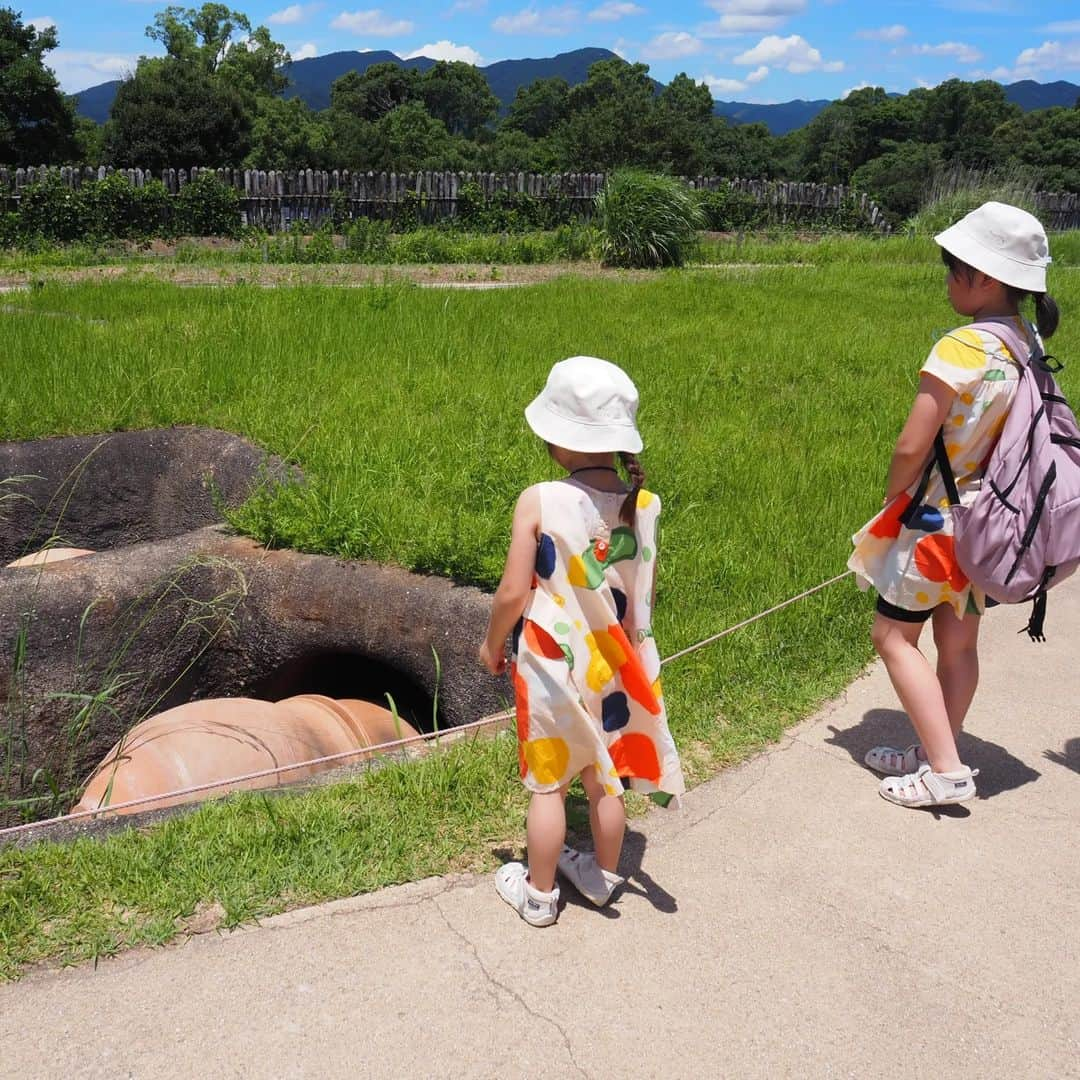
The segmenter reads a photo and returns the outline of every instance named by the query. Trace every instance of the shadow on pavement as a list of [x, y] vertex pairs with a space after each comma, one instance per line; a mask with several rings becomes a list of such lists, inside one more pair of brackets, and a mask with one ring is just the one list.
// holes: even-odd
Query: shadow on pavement
[[[1042, 774], [997, 744], [963, 731], [958, 741], [958, 749], [962, 760], [980, 771], [977, 781], [977, 799], [988, 799], [1036, 780]], [[887, 745], [903, 749], [915, 739], [914, 733], [905, 713], [895, 709], [871, 709], [865, 713], [861, 722], [852, 727], [841, 730], [830, 725], [831, 736], [824, 741], [848, 752], [856, 763], [863, 767], [865, 753], [874, 746]], [[1046, 757], [1080, 771], [1080, 740], [1071, 740], [1063, 756], [1053, 756], [1048, 751]], [[1072, 743], [1078, 744], [1068, 761], [1063, 759], [1069, 756]], [[949, 810], [959, 811], [962, 807], [950, 807]]]
[[1052, 762], [1061, 765], [1075, 772], [1080, 773], [1080, 738], [1073, 738], [1066, 741], [1061, 752], [1046, 750], [1043, 757]]
[[[561, 907], [569, 905], [583, 907], [610, 919], [619, 919], [618, 902], [626, 893], [644, 897], [657, 911], [667, 914], [675, 913], [678, 909], [677, 900], [652, 878], [641, 866], [647, 844], [645, 835], [628, 827], [625, 834], [618, 870], [627, 882], [616, 892], [612, 903], [602, 908], [598, 908], [579, 894], [572, 884], [559, 877]], [[591, 849], [587, 798], [573, 791], [567, 796], [567, 843], [580, 849]], [[493, 848], [493, 855], [504, 863], [520, 859], [527, 862], [527, 855], [506, 847]]]

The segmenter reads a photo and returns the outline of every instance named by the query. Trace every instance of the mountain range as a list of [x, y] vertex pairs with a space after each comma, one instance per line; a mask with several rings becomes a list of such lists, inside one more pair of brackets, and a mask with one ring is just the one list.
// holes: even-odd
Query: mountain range
[[[424, 72], [436, 62], [428, 57], [401, 58], [389, 51], [344, 51], [292, 62], [282, 69], [291, 82], [285, 97], [301, 97], [312, 109], [319, 110], [329, 107], [331, 83], [350, 71], [363, 72], [375, 63], [390, 62]], [[572, 86], [586, 80], [590, 65], [600, 60], [615, 58], [617, 54], [602, 48], [583, 48], [548, 58], [499, 61], [480, 69], [505, 111], [519, 88], [541, 78], [562, 77]], [[778, 104], [758, 104], [730, 101], [716, 101], [715, 112], [734, 123], [764, 122], [775, 136], [806, 125], [830, 103], [829, 99], [806, 101], [798, 99]], [[1026, 111], [1054, 106], [1073, 106], [1080, 97], [1080, 86], [1064, 81], [1041, 84], [1028, 79], [1005, 86], [1006, 97]], [[77, 112], [101, 124], [106, 120], [119, 83], [114, 80], [87, 89], [75, 95]]]

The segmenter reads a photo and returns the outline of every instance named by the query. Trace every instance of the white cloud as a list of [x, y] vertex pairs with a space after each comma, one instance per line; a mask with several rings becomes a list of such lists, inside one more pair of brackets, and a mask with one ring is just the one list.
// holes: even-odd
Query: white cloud
[[39, 33], [49, 28], [55, 28], [58, 24], [54, 18], [47, 16], [41, 16], [23, 20], [23, 26], [33, 26]]
[[910, 51], [916, 55], [939, 56], [953, 57], [962, 63], [975, 63], [982, 59], [982, 54], [976, 47], [960, 42], [945, 42], [937, 45], [924, 44], [913, 46]]
[[392, 36], [410, 33], [414, 24], [408, 20], [395, 20], [384, 16], [381, 8], [363, 11], [342, 12], [331, 21], [331, 28], [350, 31], [354, 33], [376, 36]]
[[707, 6], [722, 14], [752, 15], [757, 16], [782, 17], [800, 13], [807, 7], [806, 0], [706, 0]]
[[487, 0], [457, 0], [450, 9], [450, 14], [465, 13], [477, 13], [487, 9]]
[[306, 16], [307, 8], [301, 4], [293, 4], [279, 11], [273, 13], [267, 17], [266, 22], [273, 25], [292, 25], [303, 21]]
[[785, 38], [773, 35], [761, 39], [756, 46], [734, 57], [735, 64], [750, 66], [763, 64], [776, 67], [781, 67], [794, 74], [801, 74], [813, 71], [835, 72], [843, 70], [843, 61], [823, 61], [820, 51], [813, 47], [800, 35], [791, 35]]
[[623, 60], [628, 60], [631, 52], [636, 48], [635, 44], [621, 37], [611, 46], [611, 50]]
[[875, 41], [892, 42], [901, 40], [908, 35], [909, 30], [900, 23], [875, 29], [861, 30], [857, 31], [855, 36], [862, 39]]
[[706, 37], [730, 37], [753, 33], [761, 33], [778, 28], [787, 20], [782, 16], [744, 15], [738, 14], [726, 14], [717, 19], [699, 25], [696, 29], [699, 35]]
[[61, 88], [65, 93], [74, 93], [104, 82], [122, 78], [135, 71], [139, 56], [57, 48], [46, 55], [46, 65], [54, 70]]
[[753, 84], [760, 82], [768, 76], [770, 70], [768, 66], [762, 65], [746, 76], [746, 82]]
[[1062, 43], [1057, 41], [1047, 41], [1038, 47], [1023, 50], [1016, 59], [1015, 70], [1017, 77], [1023, 78], [1049, 71], [1070, 71], [1080, 69], [1080, 41]]
[[448, 40], [442, 40], [437, 42], [421, 46], [403, 57], [407, 59], [422, 56], [437, 60], [452, 61], [460, 61], [480, 67], [484, 62], [482, 56], [474, 49], [468, 46], [458, 45]]
[[491, 25], [495, 31], [508, 34], [526, 34], [531, 33], [553, 35], [566, 34], [579, 20], [579, 11], [571, 5], [561, 7], [544, 9], [526, 8], [512, 15], [501, 16], [495, 19]]
[[841, 95], [841, 100], [845, 99], [853, 93], [858, 90], [869, 88], [873, 85], [864, 81], [843, 91]]
[[1080, 20], [1071, 20], [1073, 21], [1054, 22], [1049, 24], [1043, 28], [1046, 32], [1061, 34], [1080, 34]]
[[717, 77], [706, 74], [700, 81], [707, 85], [714, 98], [720, 95], [728, 95], [744, 91], [749, 88], [745, 82], [736, 79]]
[[290, 55], [294, 61], [312, 58], [318, 55], [316, 44], [308, 42], [303, 44], [294, 50], [290, 50]]
[[587, 17], [590, 21], [609, 22], [617, 21], [625, 17], [630, 17], [645, 14], [646, 9], [636, 4], [622, 0], [607, 0], [598, 7], [590, 11]]
[[703, 50], [703, 44], [699, 39], [684, 31], [662, 33], [647, 43], [642, 50], [642, 55], [649, 60], [668, 60], [677, 59], [698, 54]]

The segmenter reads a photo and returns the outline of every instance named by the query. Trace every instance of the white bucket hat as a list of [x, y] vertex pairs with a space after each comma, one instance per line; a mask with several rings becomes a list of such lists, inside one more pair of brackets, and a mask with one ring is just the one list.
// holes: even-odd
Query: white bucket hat
[[1014, 206], [992, 201], [984, 204], [935, 237], [937, 243], [956, 258], [1003, 283], [1026, 292], [1044, 293], [1046, 289], [1046, 268], [1051, 261], [1047, 236], [1040, 222], [1031, 214]]
[[643, 444], [635, 423], [639, 399], [635, 384], [617, 365], [596, 357], [576, 356], [554, 364], [542, 392], [525, 408], [525, 417], [532, 431], [544, 441], [571, 451], [591, 453], [623, 451], [633, 453], [641, 451]]

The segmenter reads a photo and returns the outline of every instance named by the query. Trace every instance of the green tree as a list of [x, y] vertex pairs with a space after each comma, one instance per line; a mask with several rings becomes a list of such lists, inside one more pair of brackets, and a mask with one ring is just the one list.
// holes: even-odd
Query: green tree
[[375, 168], [398, 171], [458, 168], [464, 161], [460, 146], [451, 136], [442, 122], [430, 116], [421, 102], [413, 101], [399, 106], [382, 117], [376, 126], [380, 158]]
[[606, 170], [637, 162], [652, 130], [655, 101], [654, 85], [648, 74], [648, 66], [640, 63], [631, 65], [620, 59], [598, 61], [591, 66], [586, 81], [570, 89], [568, 96], [568, 116], [557, 128], [556, 136], [561, 144], [564, 161], [580, 169]]
[[860, 166], [850, 177], [853, 188], [867, 193], [896, 221], [904, 220], [918, 211], [926, 195], [929, 182], [941, 166], [941, 152], [936, 144], [909, 141], [902, 143], [885, 145], [881, 154]]
[[243, 95], [198, 66], [171, 56], [141, 60], [133, 76], [123, 81], [117, 91], [105, 135], [107, 157], [114, 164], [127, 167], [139, 166], [148, 168], [239, 165], [249, 150], [252, 117]]
[[251, 147], [244, 162], [247, 167], [266, 169], [335, 167], [339, 162], [332, 123], [326, 114], [315, 114], [301, 98], [284, 99], [276, 97], [265, 97], [260, 100], [251, 133]]
[[764, 123], [731, 125], [723, 117], [715, 117], [708, 130], [704, 151], [703, 173], [730, 178], [772, 178], [778, 175], [777, 154], [778, 140], [773, 137]]
[[500, 126], [503, 131], [519, 131], [536, 140], [550, 135], [568, 113], [569, 84], [562, 76], [535, 80], [530, 84], [518, 88], [507, 115]]
[[39, 32], [32, 24], [24, 25], [19, 14], [9, 8], [0, 8], [0, 162], [13, 165], [52, 164], [71, 159], [77, 151], [74, 110], [71, 101], [60, 92], [55, 75], [44, 63], [44, 54], [58, 46], [56, 31], [51, 26]]
[[162, 43], [168, 56], [178, 60], [198, 63], [208, 75], [219, 74], [241, 89], [254, 93], [277, 94], [286, 88], [288, 81], [278, 70], [291, 59], [283, 46], [273, 40], [265, 26], [253, 30], [249, 19], [243, 12], [231, 11], [225, 4], [205, 3], [199, 9], [170, 6], [155, 16], [154, 24], [146, 28], [147, 37]]
[[887, 142], [893, 144], [912, 138], [920, 121], [917, 99], [890, 98], [881, 87], [855, 90], [842, 100], [831, 103], [807, 125], [801, 173], [807, 180], [846, 185], [853, 171], [880, 154]]
[[1045, 191], [1080, 192], [1080, 104], [1072, 108], [1060, 107], [1033, 111], [1003, 123], [993, 132], [993, 141], [1000, 154], [1031, 171], [1039, 187]]
[[1003, 85], [989, 80], [970, 82], [952, 79], [920, 95], [923, 107], [918, 133], [923, 142], [941, 144], [943, 157], [948, 161], [971, 166], [993, 165], [995, 160], [994, 132], [1001, 125], [1022, 115], [1020, 107], [1007, 101]]
[[714, 103], [711, 92], [705, 84], [696, 82], [681, 72], [660, 94], [653, 109], [653, 137], [649, 163], [680, 175], [696, 175], [703, 172], [707, 155], [707, 146], [714, 119]]
[[363, 73], [352, 71], [335, 81], [331, 87], [331, 108], [370, 122], [376, 122], [399, 106], [421, 100], [420, 75], [415, 69], [408, 69], [391, 62], [374, 64]]
[[419, 85], [421, 98], [429, 114], [442, 122], [449, 132], [473, 138], [481, 127], [495, 120], [498, 113], [499, 101], [492, 92], [484, 75], [473, 65], [458, 61], [438, 61], [421, 77]]

